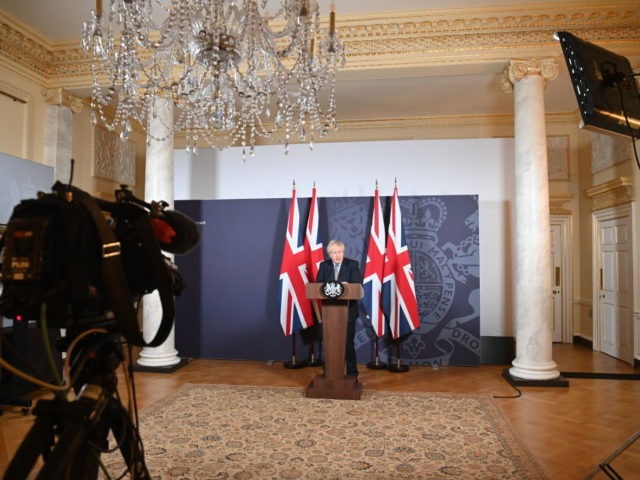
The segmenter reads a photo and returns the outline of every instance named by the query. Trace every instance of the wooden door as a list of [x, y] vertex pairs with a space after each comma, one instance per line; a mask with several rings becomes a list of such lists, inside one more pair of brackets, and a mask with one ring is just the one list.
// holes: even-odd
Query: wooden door
[[598, 282], [597, 307], [598, 316], [596, 326], [599, 330], [601, 351], [626, 362], [632, 362], [632, 299], [631, 226], [630, 217], [624, 217], [602, 220], [599, 224], [599, 236], [600, 266]]

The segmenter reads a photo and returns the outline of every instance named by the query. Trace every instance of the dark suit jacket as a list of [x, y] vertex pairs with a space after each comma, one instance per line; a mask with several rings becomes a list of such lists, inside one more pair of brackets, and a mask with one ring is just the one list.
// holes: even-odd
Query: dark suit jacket
[[[363, 277], [357, 261], [347, 258], [343, 258], [337, 281], [341, 282], [356, 283], [363, 284]], [[332, 259], [329, 259], [324, 261], [320, 264], [316, 282], [321, 283], [330, 281], [334, 281], [334, 271]], [[349, 320], [353, 322], [359, 316], [358, 301], [349, 301]]]

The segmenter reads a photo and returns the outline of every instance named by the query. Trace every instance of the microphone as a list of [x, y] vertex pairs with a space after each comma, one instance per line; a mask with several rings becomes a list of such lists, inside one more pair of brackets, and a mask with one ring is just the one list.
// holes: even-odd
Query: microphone
[[126, 185], [120, 185], [121, 188], [115, 191], [115, 195], [118, 202], [126, 202], [135, 204], [147, 210], [150, 216], [155, 235], [159, 241], [161, 249], [169, 253], [178, 254], [183, 254], [189, 252], [199, 243], [200, 237], [198, 226], [195, 222], [185, 215], [179, 212], [165, 209], [169, 205], [164, 201], [153, 201], [149, 203], [134, 196], [132, 192], [128, 189]]
[[158, 214], [152, 216], [151, 220], [162, 250], [175, 254], [184, 254], [190, 251], [199, 243], [200, 237], [198, 226], [195, 222], [185, 215], [177, 211], [163, 210]]

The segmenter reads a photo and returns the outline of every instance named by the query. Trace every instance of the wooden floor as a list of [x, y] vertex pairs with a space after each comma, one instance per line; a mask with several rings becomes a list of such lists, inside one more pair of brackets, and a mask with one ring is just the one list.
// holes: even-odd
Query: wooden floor
[[[449, 392], [491, 395], [502, 409], [523, 442], [550, 479], [582, 479], [595, 471], [597, 480], [607, 478], [597, 465], [624, 444], [640, 427], [640, 380], [571, 379], [569, 388], [545, 387], [520, 387], [522, 395], [514, 399], [517, 392], [501, 375], [506, 365], [484, 365], [480, 367], [445, 367], [435, 370], [429, 367], [413, 367], [406, 373], [368, 370], [362, 366], [360, 378], [366, 390]], [[283, 364], [248, 361], [194, 360], [172, 374], [135, 372], [139, 407], [143, 408], [167, 395], [184, 383], [211, 383], [305, 387], [321, 369], [315, 368], [292, 370], [283, 368]], [[562, 372], [639, 373], [628, 365], [579, 345], [554, 344], [553, 358]], [[16, 409], [8, 409], [0, 419], [0, 471], [3, 471], [30, 425], [32, 417], [23, 415]], [[610, 464], [625, 479], [640, 479], [640, 440], [632, 444]]]

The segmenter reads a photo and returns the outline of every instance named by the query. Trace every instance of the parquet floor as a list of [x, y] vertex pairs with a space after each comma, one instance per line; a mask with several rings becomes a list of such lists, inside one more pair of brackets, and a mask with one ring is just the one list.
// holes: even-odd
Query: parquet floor
[[[525, 445], [550, 479], [583, 479], [595, 471], [595, 479], [607, 479], [597, 466], [640, 429], [640, 380], [571, 379], [569, 388], [545, 387], [521, 387], [522, 395], [517, 398], [495, 398], [496, 404], [500, 406]], [[172, 374], [150, 373], [134, 373], [139, 407], [143, 408], [170, 393], [183, 383], [214, 383], [305, 387], [318, 372], [320, 368], [285, 369], [281, 363], [197, 359]], [[413, 367], [407, 373], [368, 370], [362, 366], [360, 379], [366, 389], [379, 390], [470, 393], [504, 397], [514, 397], [518, 392], [500, 376], [505, 365], [484, 365], [479, 367], [445, 367], [435, 370], [429, 367]], [[553, 351], [553, 358], [561, 371], [616, 373], [640, 373], [628, 365], [579, 345], [556, 344]], [[21, 415], [19, 411], [8, 409], [0, 419], [0, 471], [4, 471], [8, 462], [29, 428], [33, 417]], [[623, 479], [640, 479], [640, 439], [610, 463]]]

